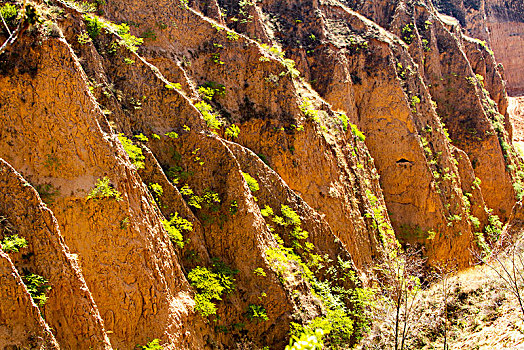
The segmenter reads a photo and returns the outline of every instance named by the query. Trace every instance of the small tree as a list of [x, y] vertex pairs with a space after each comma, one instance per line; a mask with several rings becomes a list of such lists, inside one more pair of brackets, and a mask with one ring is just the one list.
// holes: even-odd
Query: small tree
[[480, 261], [486, 264], [489, 268], [493, 270], [500, 279], [504, 288], [518, 300], [520, 310], [522, 314], [522, 318], [524, 321], [524, 302], [523, 298], [524, 275], [524, 248], [522, 240], [518, 240], [516, 243], [505, 249], [501, 249], [500, 251], [492, 250], [490, 255], [484, 258], [477, 256]]
[[384, 335], [394, 344], [394, 350], [403, 350], [407, 346], [406, 341], [414, 321], [414, 313], [415, 307], [419, 299], [419, 293], [421, 289], [421, 285], [420, 278], [422, 274], [424, 263], [424, 259], [420, 258], [420, 251], [408, 247], [405, 251], [397, 250], [390, 253], [385, 262], [377, 268], [379, 284], [383, 293], [382, 301], [384, 321], [389, 324], [390, 332]]
[[433, 276], [435, 281], [439, 283], [442, 291], [442, 302], [444, 319], [444, 323], [443, 336], [444, 340], [443, 349], [445, 350], [449, 350], [448, 338], [448, 327], [449, 323], [448, 316], [448, 307], [450, 287], [450, 278], [457, 270], [457, 263], [453, 260], [448, 260], [448, 261], [439, 263], [433, 267]]

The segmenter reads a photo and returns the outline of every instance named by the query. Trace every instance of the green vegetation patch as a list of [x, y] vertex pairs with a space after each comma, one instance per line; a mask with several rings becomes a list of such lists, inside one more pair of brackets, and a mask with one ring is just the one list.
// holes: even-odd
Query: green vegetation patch
[[110, 184], [110, 180], [107, 176], [101, 179], [98, 179], [96, 183], [94, 188], [88, 193], [87, 199], [96, 199], [109, 198], [113, 198], [117, 201], [122, 201], [121, 193], [117, 190]]
[[19, 252], [20, 249], [23, 248], [27, 247], [27, 243], [26, 239], [15, 234], [4, 238], [0, 243], [0, 249], [7, 253], [15, 253]]
[[27, 274], [22, 277], [23, 280], [29, 293], [33, 299], [35, 303], [39, 306], [43, 306], [47, 302], [47, 298], [46, 294], [52, 287], [48, 284], [48, 280], [41, 276], [36, 274]]
[[238, 273], [238, 271], [230, 268], [218, 259], [212, 259], [213, 265], [211, 269], [205, 267], [199, 266], [196, 267], [190, 271], [187, 277], [191, 285], [196, 289], [197, 293], [195, 296], [195, 310], [199, 312], [202, 317], [208, 317], [216, 314], [217, 310], [215, 302], [222, 300], [223, 294], [228, 294], [234, 291], [235, 287], [235, 282], [234, 275]]
[[138, 169], [142, 169], [146, 167], [144, 162], [145, 158], [140, 147], [133, 144], [133, 142], [122, 134], [118, 134], [118, 138], [124, 148], [130, 159], [132, 164]]
[[168, 234], [170, 238], [178, 247], [183, 248], [184, 246], [184, 240], [183, 233], [188, 233], [192, 231], [193, 227], [192, 223], [187, 220], [182, 218], [176, 211], [169, 220], [162, 220], [162, 223]]

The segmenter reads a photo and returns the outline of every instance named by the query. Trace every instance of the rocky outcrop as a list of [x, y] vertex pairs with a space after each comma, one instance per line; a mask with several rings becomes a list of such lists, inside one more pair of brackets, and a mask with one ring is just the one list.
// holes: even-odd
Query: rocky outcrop
[[[461, 186], [459, 172], [480, 177], [483, 194], [473, 206], [481, 217], [487, 218], [483, 201], [505, 220], [514, 204], [513, 175], [506, 170], [506, 158], [510, 157], [509, 164], [517, 164], [509, 151], [505, 157], [500, 145], [508, 144], [511, 133], [509, 123], [503, 124], [500, 137], [495, 136], [491, 120], [501, 117], [507, 122], [507, 101], [500, 73], [491, 55], [481, 48], [476, 48], [480, 56], [475, 58], [466, 38], [462, 38], [455, 24], [446, 23], [433, 9], [431, 4], [418, 6], [378, 2], [372, 6], [345, 1], [347, 7], [335, 2], [293, 4], [289, 2], [269, 2], [257, 6], [265, 19], [265, 33], [270, 33], [278, 41], [316, 91], [336, 108], [344, 111], [367, 135], [366, 142], [379, 172], [386, 205], [397, 234], [405, 242], [424, 243], [429, 255], [444, 259], [451, 256], [463, 256], [467, 265], [467, 254], [453, 253], [455, 247], [467, 247], [473, 236], [462, 234], [483, 229], [471, 225], [468, 218], [471, 204], [464, 196], [471, 196], [472, 189]], [[457, 169], [453, 155], [455, 147], [465, 150], [471, 162], [461, 163], [466, 169]], [[479, 132], [488, 134], [481, 139], [469, 138], [472, 129], [467, 123], [484, 125]], [[397, 35], [386, 32], [349, 8], [364, 14]], [[457, 109], [455, 102], [465, 95], [472, 98]], [[479, 77], [485, 81], [486, 93], [474, 84]], [[237, 9], [226, 1], [221, 4], [233, 15]], [[496, 100], [496, 107], [493, 111], [485, 105], [484, 100]], [[444, 124], [449, 131], [451, 139], [447, 139]], [[460, 77], [456, 72], [466, 72], [466, 77]], [[248, 36], [254, 31], [246, 30]]]
[[521, 1], [515, 0], [489, 0], [461, 1], [436, 1], [439, 10], [459, 19], [461, 24], [466, 28], [472, 36], [485, 41], [493, 51], [498, 62], [504, 67], [508, 94], [515, 96], [524, 94], [524, 70], [522, 66], [524, 47], [524, 7]]

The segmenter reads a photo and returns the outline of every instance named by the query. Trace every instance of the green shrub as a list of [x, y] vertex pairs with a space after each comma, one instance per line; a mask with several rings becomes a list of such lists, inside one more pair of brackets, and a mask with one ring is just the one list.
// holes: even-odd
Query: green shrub
[[88, 14], [84, 15], [84, 19], [86, 26], [87, 32], [90, 38], [94, 40], [99, 35], [101, 31], [104, 26], [103, 22], [96, 16], [92, 15], [86, 15]]
[[[294, 78], [298, 78], [300, 75], [300, 71], [295, 68], [295, 66], [296, 64], [294, 60], [290, 59], [283, 59], [282, 63], [287, 70], [286, 74], [288, 74], [288, 73]], [[282, 75], [282, 74], [283, 73], [279, 74]]]
[[143, 346], [139, 346], [135, 347], [138, 349], [145, 350], [163, 350], [163, 348], [160, 344], [160, 340], [159, 339], [154, 339]]
[[351, 124], [350, 122], [351, 130], [354, 136], [358, 138], [360, 141], [364, 142], [365, 140], [365, 136], [358, 128], [355, 124]]
[[164, 134], [168, 137], [172, 139], [176, 139], [180, 136], [175, 132], [167, 132], [169, 133]]
[[249, 319], [251, 320], [255, 320], [260, 321], [260, 320], [264, 321], [268, 321], [269, 317], [267, 316], [267, 312], [265, 308], [261, 305], [251, 304], [248, 307], [246, 314]]
[[192, 223], [185, 219], [179, 216], [180, 215], [176, 212], [171, 216], [170, 220], [162, 220], [162, 223], [168, 234], [171, 240], [181, 248], [183, 248], [184, 244], [183, 236], [183, 232], [190, 232], [194, 229]]
[[[295, 240], [304, 240], [308, 238], [308, 232], [301, 229], [301, 221], [300, 216], [287, 205], [281, 205], [281, 210], [282, 216], [275, 215], [272, 220], [277, 224], [285, 227], [290, 226], [294, 226], [290, 234]], [[265, 213], [261, 215], [265, 216], [270, 213], [264, 208]], [[293, 243], [298, 244], [298, 242], [296, 241]]]
[[134, 138], [140, 141], [144, 142], [148, 142], [149, 140], [143, 133], [139, 133], [141, 134], [134, 135]]
[[138, 169], [142, 169], [146, 167], [144, 162], [145, 158], [142, 152], [141, 148], [133, 144], [133, 142], [122, 134], [118, 134], [118, 138], [124, 148], [130, 159], [132, 164]]
[[238, 202], [236, 200], [232, 200], [230, 204], [229, 211], [231, 215], [235, 215], [238, 211]]
[[19, 252], [19, 249], [27, 247], [27, 243], [26, 239], [15, 234], [4, 238], [0, 243], [0, 249], [7, 253], [14, 253]]
[[118, 41], [118, 45], [124, 46], [132, 52], [136, 52], [138, 48], [143, 42], [143, 38], [138, 38], [128, 33], [130, 29], [126, 23], [118, 24], [107, 22], [102, 21], [98, 16], [94, 15], [89, 15], [85, 14], [84, 17], [84, 22], [85, 22], [87, 31], [91, 39], [95, 39], [100, 34], [102, 29], [105, 29], [111, 32], [119, 35], [122, 39]]
[[3, 18], [7, 24], [13, 26], [18, 16], [18, 9], [14, 5], [7, 3], [0, 7], [0, 12]]
[[273, 210], [270, 206], [266, 205], [265, 206], [265, 207], [260, 210], [262, 215], [262, 216], [266, 217], [270, 217], [274, 215], [274, 211]]
[[301, 105], [299, 106], [302, 112], [304, 113], [306, 117], [312, 117], [310, 118], [318, 117], [318, 112], [314, 107], [312, 103], [308, 98], [304, 98], [304, 99]]
[[349, 119], [345, 113], [343, 112], [337, 112], [336, 114], [340, 121], [341, 121], [343, 130], [346, 131], [348, 130], [349, 120]]
[[516, 198], [519, 202], [524, 196], [524, 188], [521, 182], [519, 181], [513, 183], [513, 187], [515, 192]]
[[203, 118], [210, 129], [211, 128], [212, 130], [216, 130], [221, 127], [223, 123], [218, 119], [218, 115], [209, 104], [203, 101], [198, 101], [200, 102], [195, 103], [195, 107], [199, 110], [203, 117]]
[[182, 85], [179, 83], [169, 83], [165, 85], [166, 88], [172, 90], [182, 90]]
[[240, 133], [240, 129], [237, 125], [233, 124], [230, 127], [226, 128], [225, 135], [230, 138], [238, 138], [238, 137]]
[[232, 31], [228, 31], [226, 35], [228, 40], [233, 41], [235, 41], [239, 39], [239, 35], [236, 33]]
[[257, 276], [259, 276], [266, 277], [266, 273], [263, 268], [260, 267], [255, 269], [254, 268], [253, 273]]
[[183, 196], [190, 196], [194, 194], [194, 191], [190, 188], [188, 184], [186, 184], [180, 188], [179, 191]]
[[485, 227], [485, 232], [492, 241], [495, 242], [499, 239], [502, 232], [503, 224], [497, 215], [492, 215], [490, 214], [488, 219], [489, 223], [490, 224]]
[[77, 36], [77, 40], [79, 44], [84, 45], [88, 43], [92, 42], [92, 40], [89, 35], [88, 33], [82, 33]]
[[161, 198], [163, 194], [163, 189], [161, 185], [157, 183], [150, 183], [148, 186], [148, 188], [153, 196], [154, 199], [156, 203], [160, 206], [161, 206]]
[[199, 87], [198, 88], [198, 92], [202, 99], [204, 100], [211, 101], [213, 98], [215, 93], [214, 89], [213, 89], [209, 87], [201, 86]]
[[188, 279], [190, 283], [197, 291], [195, 298], [195, 310], [200, 313], [202, 317], [207, 317], [216, 314], [217, 309], [214, 301], [218, 301], [222, 300], [222, 296], [227, 293], [231, 293], [235, 287], [235, 280], [233, 277], [238, 271], [230, 268], [218, 259], [213, 259], [213, 266], [212, 270], [205, 267], [198, 266], [190, 271], [188, 275]]
[[22, 277], [28, 291], [34, 301], [38, 306], [42, 306], [46, 303], [47, 299], [45, 294], [52, 288], [48, 284], [48, 280], [41, 276], [34, 274], [27, 274]]
[[[350, 344], [352, 337], [359, 338], [369, 323], [369, 319], [362, 313], [365, 296], [364, 289], [360, 288], [348, 290], [340, 286], [348, 278], [353, 281], [357, 281], [350, 264], [339, 259], [340, 271], [334, 265], [324, 271], [325, 281], [319, 281], [312, 272], [312, 267], [318, 270], [323, 267], [324, 257], [311, 253], [315, 246], [307, 241], [299, 245], [298, 240], [308, 238], [308, 233], [302, 230], [300, 216], [288, 206], [281, 205], [282, 216], [273, 215], [273, 210], [268, 206], [261, 210], [266, 217], [272, 217], [272, 221], [284, 227], [292, 227], [290, 234], [293, 239], [293, 248], [285, 247], [284, 242], [277, 234], [272, 234], [278, 244], [277, 248], [270, 248], [266, 250], [266, 258], [270, 265], [279, 276], [280, 281], [285, 284], [286, 271], [296, 276], [297, 272], [290, 272], [288, 269], [290, 265], [299, 265], [301, 270], [299, 274], [311, 284], [313, 290], [323, 304], [325, 311], [325, 316], [315, 318], [307, 325], [292, 324], [292, 333], [299, 339], [303, 333], [311, 334], [317, 329], [321, 329], [325, 334], [329, 334], [328, 339], [330, 348], [338, 349]], [[299, 248], [307, 258], [305, 263], [303, 258], [295, 252], [294, 248]], [[348, 309], [347, 305], [351, 303], [355, 310]]]
[[299, 335], [291, 337], [289, 345], [286, 346], [285, 350], [319, 350], [323, 349], [323, 343], [322, 338], [326, 332], [319, 328], [314, 331], [308, 329], [303, 332]]
[[87, 199], [113, 198], [118, 201], [122, 200], [120, 192], [113, 188], [108, 177], [101, 178], [103, 179], [98, 179], [96, 183], [94, 188], [88, 193]]
[[402, 29], [401, 37], [404, 42], [409, 45], [413, 42], [416, 37], [414, 31], [415, 27], [413, 23], [408, 23], [410, 24], [406, 24]]
[[253, 192], [258, 191], [260, 188], [258, 183], [256, 179], [251, 176], [250, 174], [243, 172], [242, 173], [242, 174], [248, 186], [252, 193]]

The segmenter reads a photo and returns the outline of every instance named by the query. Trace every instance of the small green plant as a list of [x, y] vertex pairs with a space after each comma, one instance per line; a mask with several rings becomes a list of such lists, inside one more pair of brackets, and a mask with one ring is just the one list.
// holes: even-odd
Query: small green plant
[[307, 329], [299, 335], [295, 335], [291, 337], [289, 345], [286, 346], [285, 350], [319, 350], [323, 349], [323, 343], [322, 338], [326, 332], [322, 329], [318, 328], [314, 331]]
[[149, 140], [143, 133], [139, 133], [141, 134], [134, 135], [134, 138], [138, 140], [139, 141], [144, 142], [148, 142]]
[[[489, 223], [490, 224], [485, 227], [485, 232], [493, 243], [498, 241], [500, 237], [502, 232], [503, 224], [497, 215], [492, 215], [490, 214], [488, 218]], [[491, 209], [489, 212], [491, 213]]]
[[222, 126], [223, 122], [218, 119], [218, 115], [209, 104], [203, 101], [198, 101], [200, 102], [195, 103], [195, 107], [199, 110], [203, 117], [203, 118], [210, 129], [215, 130], [217, 130]]
[[421, 103], [421, 99], [417, 96], [412, 96], [411, 99], [411, 106], [412, 108], [416, 108], [416, 105]]
[[17, 19], [18, 15], [18, 9], [14, 5], [7, 3], [0, 7], [0, 13], [6, 24], [13, 26], [16, 19]]
[[260, 188], [258, 183], [256, 179], [251, 176], [250, 174], [243, 172], [242, 173], [242, 174], [251, 192], [255, 192], [259, 190]]
[[169, 83], [165, 85], [166, 88], [170, 90], [182, 90], [182, 85], [179, 83]]
[[350, 123], [351, 130], [353, 135], [359, 139], [360, 141], [364, 142], [366, 137], [365, 136], [358, 128], [355, 124]]
[[236, 33], [232, 31], [228, 31], [226, 35], [228, 40], [233, 41], [235, 41], [239, 39], [239, 35]]
[[[118, 24], [113, 23], [101, 20], [98, 16], [91, 14], [84, 14], [84, 21], [86, 25], [87, 32], [89, 36], [92, 40], [96, 39], [101, 32], [102, 28], [112, 33], [118, 35], [122, 38], [118, 41], [118, 45], [123, 46], [133, 52], [136, 52], [138, 48], [143, 42], [143, 38], [138, 38], [128, 33], [130, 29], [126, 23]], [[116, 49], [113, 45], [111, 48], [113, 52]]]
[[220, 53], [214, 53], [211, 55], [211, 59], [213, 63], [220, 65], [224, 65], [226, 63], [222, 61], [221, 62]]
[[253, 273], [257, 276], [259, 276], [266, 277], [266, 273], [263, 268], [259, 267], [259, 268], [254, 269]]
[[267, 310], [262, 305], [250, 304], [248, 307], [246, 314], [249, 319], [251, 320], [264, 321], [268, 321], [269, 319], [268, 315], [267, 314]]
[[343, 112], [337, 112], [336, 114], [340, 121], [341, 121], [343, 130], [346, 131], [348, 130], [349, 120], [349, 119], [345, 113]]
[[262, 216], [266, 217], [270, 217], [274, 215], [274, 211], [273, 210], [270, 206], [266, 205], [265, 206], [265, 207], [260, 209]]
[[318, 117], [318, 111], [313, 107], [312, 103], [309, 99], [305, 98], [304, 99], [301, 105], [300, 106], [301, 111], [305, 114], [306, 117], [312, 117], [310, 118]]
[[84, 20], [86, 25], [87, 32], [89, 36], [93, 40], [97, 38], [101, 31], [103, 27], [103, 23], [97, 16], [85, 14], [84, 16]]
[[27, 274], [22, 277], [23, 280], [29, 293], [35, 302], [38, 306], [42, 306], [46, 303], [47, 299], [46, 294], [52, 287], [48, 284], [48, 280], [41, 276], [36, 274]]
[[273, 57], [283, 59], [285, 55], [285, 52], [281, 50], [278, 46], [274, 46], [270, 47], [270, 46], [266, 44], [262, 44], [261, 47], [267, 52], [273, 56]]
[[295, 68], [296, 63], [295, 62], [294, 60], [290, 59], [283, 59], [282, 62], [283, 66], [287, 69], [287, 72], [284, 72], [279, 75], [284, 75], [289, 74], [294, 78], [298, 78], [300, 75], [300, 71]]
[[133, 144], [133, 142], [122, 134], [118, 134], [118, 138], [124, 148], [130, 159], [132, 164], [138, 169], [142, 169], [146, 167], [144, 162], [145, 158], [140, 147]]
[[240, 133], [240, 129], [237, 125], [233, 124], [230, 127], [226, 128], [225, 133], [226, 136], [230, 138], [238, 138], [238, 137]]
[[423, 49], [425, 52], [429, 52], [431, 51], [431, 47], [429, 41], [426, 39], [422, 39], [422, 45]]
[[141, 346], [140, 345], [136, 347], [137, 349], [146, 350], [161, 350], [165, 349], [160, 344], [160, 340], [158, 339], [153, 339], [153, 340], [149, 342], [145, 345]]
[[153, 197], [155, 201], [158, 205], [161, 205], [161, 198], [163, 194], [163, 189], [161, 185], [157, 183], [150, 183], [148, 186], [148, 188], [153, 196]]
[[221, 301], [223, 295], [231, 293], [235, 288], [235, 280], [233, 276], [239, 272], [230, 268], [219, 260], [213, 258], [213, 266], [212, 270], [205, 267], [198, 266], [190, 271], [188, 275], [188, 279], [191, 285], [197, 290], [197, 294], [195, 296], [195, 310], [199, 312], [203, 318], [216, 314], [217, 309], [216, 308], [215, 301]]
[[101, 179], [98, 179], [96, 183], [94, 188], [88, 193], [87, 199], [96, 199], [109, 198], [113, 198], [117, 201], [122, 201], [121, 193], [117, 190], [110, 184], [110, 180], [107, 176]]
[[93, 41], [92, 40], [89, 35], [88, 33], [82, 33], [77, 36], [77, 40], [80, 45], [84, 45], [89, 43]]
[[20, 249], [23, 248], [27, 247], [27, 243], [26, 239], [15, 234], [4, 238], [0, 243], [0, 249], [7, 253], [15, 253], [19, 252]]
[[415, 27], [413, 23], [408, 23], [410, 24], [406, 24], [402, 29], [401, 37], [404, 42], [409, 45], [413, 42], [416, 37], [414, 31]]
[[225, 87], [224, 85], [214, 82], [210, 81], [212, 82], [207, 82], [198, 87], [198, 92], [202, 99], [209, 101], [211, 101], [215, 98], [219, 96], [223, 96], [226, 94]]
[[182, 248], [184, 247], [184, 243], [183, 232], [188, 233], [192, 231], [193, 227], [192, 223], [185, 219], [179, 216], [179, 215], [176, 211], [169, 220], [162, 220], [162, 223], [168, 234], [170, 238], [178, 247]]
[[172, 139], [176, 139], [180, 136], [175, 132], [169, 132], [164, 135]]
[[120, 222], [120, 227], [122, 230], [126, 230], [128, 228], [129, 224], [129, 217], [127, 217], [123, 218]]
[[236, 200], [232, 200], [230, 204], [229, 211], [231, 215], [235, 215], [238, 211], [238, 202]]

